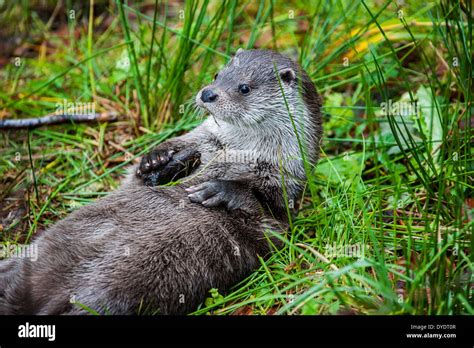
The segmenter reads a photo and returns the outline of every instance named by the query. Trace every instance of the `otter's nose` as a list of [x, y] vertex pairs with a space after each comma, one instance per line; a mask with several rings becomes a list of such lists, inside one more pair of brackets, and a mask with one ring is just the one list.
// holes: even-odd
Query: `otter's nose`
[[218, 96], [212, 89], [206, 89], [202, 91], [201, 96], [201, 100], [206, 103], [208, 103], [213, 102], [217, 100]]

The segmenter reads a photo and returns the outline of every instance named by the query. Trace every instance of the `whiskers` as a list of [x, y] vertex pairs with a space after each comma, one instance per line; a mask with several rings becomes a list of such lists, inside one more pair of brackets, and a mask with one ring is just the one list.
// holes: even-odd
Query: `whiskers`
[[184, 102], [183, 106], [184, 106], [185, 113], [190, 115], [192, 120], [203, 120], [206, 115], [206, 110], [203, 109], [198, 106], [195, 101], [194, 98], [191, 98]]

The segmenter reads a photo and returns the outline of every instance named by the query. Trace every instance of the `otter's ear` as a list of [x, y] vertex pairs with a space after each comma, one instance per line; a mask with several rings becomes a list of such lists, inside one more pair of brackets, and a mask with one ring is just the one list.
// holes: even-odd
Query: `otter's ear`
[[236, 52], [235, 56], [236, 54], [236, 56], [243, 52], [244, 50], [241, 48], [239, 48]]
[[281, 69], [279, 72], [281, 80], [286, 83], [289, 84], [296, 80], [296, 74], [293, 69], [289, 68], [284, 68], [286, 69]]

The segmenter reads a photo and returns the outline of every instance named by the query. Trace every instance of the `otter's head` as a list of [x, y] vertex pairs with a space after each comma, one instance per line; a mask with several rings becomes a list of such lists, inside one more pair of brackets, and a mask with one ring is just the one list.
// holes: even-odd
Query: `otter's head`
[[321, 101], [312, 82], [305, 71], [295, 62], [289, 58], [277, 53], [267, 50], [245, 50], [239, 49], [236, 54], [231, 60], [215, 77], [214, 82], [201, 90], [196, 97], [196, 104], [205, 109], [217, 119], [233, 124], [250, 127], [261, 124], [280, 126], [284, 124], [290, 124], [289, 114], [291, 113], [295, 118], [303, 118], [303, 122], [308, 126], [308, 121], [319, 129], [321, 122], [320, 109]]

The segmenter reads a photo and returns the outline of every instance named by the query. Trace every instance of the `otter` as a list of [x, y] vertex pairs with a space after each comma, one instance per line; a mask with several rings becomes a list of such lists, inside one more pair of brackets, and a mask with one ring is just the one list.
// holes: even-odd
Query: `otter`
[[259, 264], [258, 256], [267, 257], [273, 248], [281, 247], [281, 239], [275, 236], [286, 232], [288, 215], [291, 211], [288, 202], [300, 199], [306, 175], [301, 151], [304, 147], [305, 160], [312, 164], [317, 162], [322, 131], [321, 100], [308, 74], [293, 60], [273, 51], [240, 49], [209, 85], [196, 95], [196, 104], [210, 114], [200, 125], [190, 132], [163, 142], [142, 158], [140, 163], [130, 171], [118, 190], [91, 204], [80, 208], [41, 233], [33, 242], [39, 253], [36, 261], [26, 258], [12, 257], [0, 262], [0, 314], [86, 314], [92, 311], [102, 314], [187, 314], [197, 309], [212, 288], [225, 292], [257, 268]]

